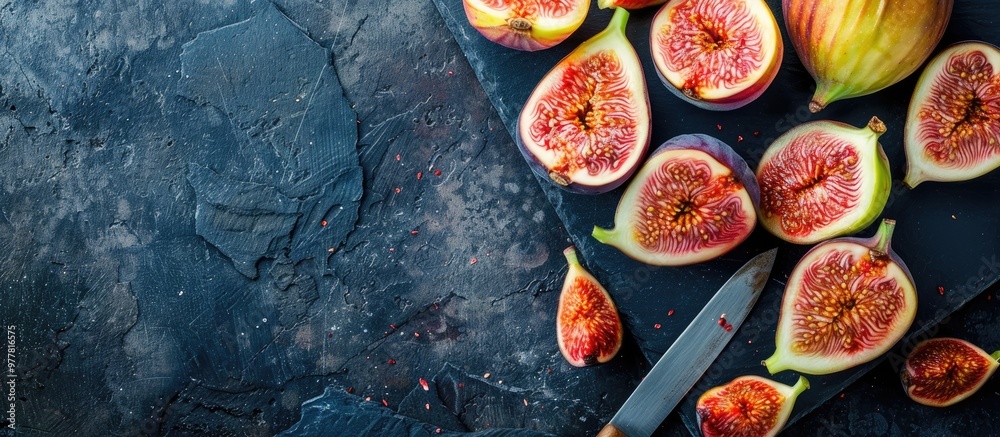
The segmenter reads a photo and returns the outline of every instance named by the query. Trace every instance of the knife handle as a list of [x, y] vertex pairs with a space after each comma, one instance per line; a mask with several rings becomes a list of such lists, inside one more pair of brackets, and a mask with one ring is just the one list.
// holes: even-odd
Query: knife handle
[[625, 433], [620, 430], [613, 425], [609, 423], [597, 434], [597, 437], [629, 437]]

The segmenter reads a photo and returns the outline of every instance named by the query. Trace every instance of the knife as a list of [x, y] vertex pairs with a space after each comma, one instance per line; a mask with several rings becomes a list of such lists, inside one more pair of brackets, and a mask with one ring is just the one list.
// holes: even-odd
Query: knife
[[[649, 437], [703, 374], [727, 344], [737, 329], [724, 329], [726, 324], [738, 329], [758, 298], [770, 274], [777, 252], [776, 248], [756, 256], [739, 269], [718, 291], [658, 361], [612, 419], [599, 433], [597, 437]], [[720, 317], [726, 320], [720, 324]]]

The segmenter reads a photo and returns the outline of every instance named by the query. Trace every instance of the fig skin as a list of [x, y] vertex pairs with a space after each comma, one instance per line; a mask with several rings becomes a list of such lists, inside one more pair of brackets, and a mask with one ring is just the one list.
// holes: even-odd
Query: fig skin
[[[937, 55], [927, 64], [918, 81], [911, 100], [905, 126], [904, 141], [907, 163], [907, 170], [903, 183], [912, 189], [924, 181], [950, 182], [970, 180], [990, 172], [1000, 166], [1000, 87], [1000, 49], [988, 43], [977, 41], [966, 41], [951, 46]], [[947, 138], [942, 135], [942, 129], [951, 133]]]
[[[784, 47], [777, 22], [765, 0], [678, 0], [667, 4], [656, 13], [651, 26], [650, 43], [653, 60], [658, 76], [669, 91], [680, 98], [702, 109], [717, 111], [732, 110], [746, 105], [758, 98], [769, 86], [778, 73], [783, 57]], [[692, 8], [716, 12], [725, 6], [732, 6], [726, 17], [716, 17], [706, 28], [705, 18], [684, 17], [679, 23], [672, 20], [676, 14], [693, 13]], [[699, 52], [673, 55], [669, 52], [676, 46], [687, 48], [701, 48]], [[734, 82], [723, 82], [722, 73], [729, 77], [740, 77]], [[759, 39], [759, 47], [746, 43]], [[668, 35], [671, 41], [660, 41]], [[747, 64], [759, 61], [757, 66]], [[707, 40], [705, 35], [714, 35]]]
[[617, 8], [623, 8], [631, 10], [635, 10], [657, 5], [661, 5], [667, 2], [667, 0], [598, 0], [598, 5], [600, 9]]
[[560, 295], [556, 321], [557, 342], [560, 352], [569, 363], [576, 367], [585, 367], [608, 362], [617, 354], [623, 342], [623, 327], [615, 305], [609, 293], [579, 262], [574, 245], [563, 250], [569, 266]]
[[[839, 122], [821, 120], [804, 123], [786, 132], [772, 143], [761, 158], [756, 174], [763, 195], [758, 214], [762, 225], [772, 234], [793, 244], [813, 244], [832, 238], [853, 234], [866, 228], [877, 220], [888, 200], [892, 181], [889, 162], [878, 139], [886, 130], [886, 125], [874, 116], [865, 127], [858, 128]], [[807, 164], [802, 155], [815, 156], [829, 173], [820, 180], [811, 181], [815, 190], [805, 193], [791, 185], [807, 177], [816, 178], [814, 168], [769, 168], [783, 164], [798, 166]], [[836, 159], [837, 154], [848, 153], [843, 147], [844, 143], [849, 144], [857, 154], [844, 160]], [[847, 196], [831, 204], [829, 198], [834, 195]], [[838, 183], [859, 185], [846, 187], [828, 186]], [[839, 213], [839, 217], [813, 216], [822, 214]], [[847, 202], [853, 202], [848, 209], [842, 206]], [[867, 175], [859, 179], [858, 174]]]
[[[819, 244], [806, 253], [792, 271], [785, 288], [776, 335], [776, 351], [762, 363], [772, 375], [785, 369], [816, 376], [834, 373], [871, 361], [888, 351], [909, 329], [917, 312], [917, 296], [912, 276], [905, 264], [890, 247], [895, 220], [884, 219], [873, 237], [865, 239], [850, 237], [838, 238]], [[812, 265], [828, 256], [850, 253], [853, 259], [844, 256], [831, 260], [842, 269], [826, 270], [827, 264], [814, 269]], [[807, 278], [820, 283], [807, 290], [802, 289]], [[818, 330], [826, 329], [833, 340], [824, 342]], [[818, 293], [814, 300], [806, 300], [802, 295], [808, 292]], [[851, 337], [836, 337], [838, 331], [851, 333]], [[871, 321], [877, 315], [884, 315], [883, 320]], [[863, 291], [849, 294], [856, 287]], [[857, 337], [857, 333], [865, 333], [868, 337]], [[813, 311], [803, 314], [810, 306]]]
[[[547, 16], [537, 12], [539, 3], [556, 3], [544, 0], [531, 0], [521, 1], [526, 5], [514, 4], [510, 1], [463, 0], [464, 11], [469, 22], [478, 32], [491, 41], [509, 48], [524, 51], [535, 51], [547, 49], [558, 44], [566, 39], [582, 25], [589, 10], [591, 0], [564, 0], [569, 5], [567, 13], [556, 16]], [[500, 10], [494, 6], [501, 6]]]
[[839, 0], [783, 0], [783, 13], [788, 36], [803, 65], [816, 81], [817, 87], [809, 108], [814, 114], [833, 101], [871, 94], [896, 83], [913, 73], [931, 54], [942, 37], [951, 15], [954, 0], [865, 0], [846, 2]]
[[757, 376], [741, 376], [722, 386], [712, 388], [704, 393], [697, 401], [696, 414], [702, 435], [708, 437], [737, 435], [747, 437], [773, 437], [783, 428], [789, 417], [798, 395], [810, 387], [809, 382], [801, 375], [794, 386], [789, 386]]
[[[999, 365], [1000, 351], [989, 354], [975, 345], [964, 340], [953, 338], [933, 338], [921, 342], [911, 351], [900, 374], [901, 381], [908, 396], [914, 401], [924, 405], [935, 407], [946, 407], [962, 401], [977, 392], [996, 371]], [[951, 390], [951, 393], [941, 392], [942, 389]]]
[[570, 192], [581, 194], [598, 194], [610, 191], [624, 184], [637, 169], [648, 149], [651, 132], [651, 113], [644, 75], [638, 56], [623, 32], [630, 14], [625, 8], [617, 8], [607, 28], [583, 43], [564, 58], [545, 75], [530, 95], [519, 116], [515, 139], [519, 149], [532, 170], [538, 177]]
[[[610, 230], [595, 226], [592, 235], [598, 241], [615, 247], [631, 258], [650, 265], [669, 266], [687, 265], [709, 260], [722, 255], [738, 245], [750, 235], [756, 224], [756, 206], [760, 200], [760, 192], [754, 175], [744, 160], [729, 146], [716, 138], [702, 134], [686, 134], [668, 140], [655, 150], [629, 185], [619, 203], [615, 216], [615, 227]], [[664, 165], [680, 159], [708, 163], [712, 170], [711, 176], [718, 177], [727, 176], [733, 190], [725, 198], [735, 197], [739, 201], [726, 203], [725, 207], [733, 211], [712, 211], [714, 217], [705, 216], [704, 204], [692, 204], [692, 199], [687, 199], [688, 214], [695, 214], [698, 218], [690, 218], [695, 224], [678, 224], [674, 221], [665, 225], [688, 226], [682, 232], [711, 229], [731, 235], [732, 239], [677, 253], [664, 253], [649, 249], [636, 240], [637, 235], [642, 235], [638, 215], [647, 212], [653, 214], [649, 206], [640, 211], [644, 189], [655, 186], [654, 179]], [[691, 189], [707, 195], [700, 181], [689, 181]], [[661, 243], [669, 238], [668, 229], [662, 232], [663, 238], [653, 238], [654, 243]], [[678, 208], [672, 204], [661, 204], [660, 208]], [[669, 180], [664, 182], [677, 182], [674, 178], [664, 174]], [[678, 214], [674, 210], [662, 213]], [[711, 237], [703, 237], [706, 241]]]

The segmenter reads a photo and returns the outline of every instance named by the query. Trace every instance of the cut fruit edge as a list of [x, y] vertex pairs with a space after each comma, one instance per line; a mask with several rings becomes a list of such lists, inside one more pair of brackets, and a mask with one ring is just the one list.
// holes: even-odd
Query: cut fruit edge
[[[848, 238], [821, 243], [806, 253], [793, 270], [792, 275], [788, 278], [775, 337], [775, 352], [768, 358], [761, 362], [772, 375], [785, 370], [790, 370], [813, 375], [824, 375], [843, 371], [876, 359], [892, 348], [907, 332], [916, 316], [917, 297], [910, 273], [906, 267], [891, 255], [891, 236], [895, 224], [894, 220], [884, 219], [874, 237], [868, 239]], [[860, 351], [848, 356], [836, 356], [843, 365], [831, 366], [832, 356], [817, 354], [801, 354], [790, 350], [793, 340], [794, 320], [790, 315], [796, 312], [798, 292], [790, 288], [802, 282], [803, 270], [799, 266], [811, 264], [821, 259], [830, 251], [835, 250], [850, 250], [857, 259], [871, 252], [875, 252], [883, 256], [889, 256], [892, 261], [887, 264], [886, 276], [897, 279], [898, 286], [902, 288], [905, 300], [903, 308], [911, 308], [911, 311], [901, 311], [901, 315], [906, 316], [896, 320], [892, 330], [884, 333], [881, 347]]]
[[[682, 2], [669, 2], [657, 12], [651, 25], [650, 38], [651, 56], [657, 73], [670, 91], [682, 98], [691, 102], [704, 109], [716, 109], [709, 106], [729, 103], [735, 105], [718, 108], [724, 110], [733, 109], [747, 104], [766, 90], [775, 77], [783, 59], [784, 48], [778, 24], [773, 13], [763, 0], [745, 2], [754, 18], [752, 23], [757, 24], [762, 31], [762, 48], [769, 48], [773, 46], [774, 50], [764, 50], [765, 56], [761, 64], [763, 68], [756, 69], [753, 73], [730, 87], [710, 88], [696, 98], [685, 94], [681, 89], [686, 81], [686, 75], [680, 72], [669, 70], [662, 55], [656, 48], [659, 44], [655, 40], [660, 29], [666, 25], [671, 11]], [[766, 83], [758, 83], [762, 80], [766, 80]]]
[[984, 160], [972, 168], [945, 168], [932, 164], [923, 158], [926, 142], [919, 139], [916, 119], [925, 100], [922, 96], [930, 96], [930, 90], [943, 72], [948, 62], [956, 56], [966, 52], [977, 51], [982, 52], [994, 69], [994, 75], [1000, 75], [1000, 48], [982, 41], [963, 41], [950, 46], [930, 60], [920, 75], [911, 98], [904, 127], [904, 149], [906, 157], [906, 173], [903, 180], [904, 185], [911, 189], [923, 182], [934, 181], [952, 182], [975, 179], [997, 169], [997, 161], [1000, 157]]
[[[574, 9], [572, 13], [560, 17], [540, 16], [526, 31], [536, 38], [547, 40], [564, 37], [573, 32], [581, 26], [589, 11], [590, 1], [580, 3], [584, 6]], [[496, 9], [486, 4], [481, 0], [463, 0], [464, 4], [476, 11], [477, 25], [484, 27], [501, 27], [508, 26], [508, 21], [515, 18], [509, 9]]]
[[[878, 140], [886, 130], [884, 123], [877, 117], [873, 117], [865, 127], [857, 128], [843, 123], [823, 120], [804, 124], [794, 128], [782, 136], [792, 139], [803, 133], [823, 127], [812, 123], [824, 123], [837, 130], [837, 137], [850, 136], [849, 142], [859, 151], [863, 167], [859, 169], [860, 174], [872, 176], [863, 179], [858, 192], [862, 193], [857, 205], [847, 214], [831, 222], [824, 227], [814, 230], [805, 237], [798, 237], [787, 234], [781, 226], [781, 216], [769, 218], [763, 209], [758, 214], [760, 222], [771, 233], [795, 244], [815, 244], [832, 238], [854, 234], [867, 228], [876, 221], [881, 214], [890, 194], [892, 177], [887, 158]], [[759, 176], [764, 164], [772, 158], [779, 148], [769, 147], [762, 157], [757, 174]]]
[[[694, 158], [708, 163], [714, 176], [732, 175], [734, 171], [709, 154], [701, 150], [668, 147], [663, 152], [659, 148], [654, 154], [642, 167], [633, 178], [631, 183], [619, 201], [614, 220], [614, 227], [609, 230], [595, 225], [591, 235], [602, 243], [615, 247], [628, 256], [645, 264], [661, 266], [673, 266], [688, 265], [713, 259], [727, 252], [741, 243], [750, 235], [757, 222], [755, 204], [745, 186], [733, 194], [740, 196], [740, 204], [746, 216], [750, 218], [747, 231], [742, 239], [684, 255], [664, 254], [647, 250], [633, 240], [633, 231], [636, 225], [635, 214], [631, 209], [637, 204], [640, 190], [632, 185], [649, 180], [649, 175], [669, 160], [681, 158]], [[626, 251], [627, 246], [638, 250]]]
[[546, 170], [551, 169], [562, 157], [562, 153], [548, 150], [532, 141], [525, 141], [524, 138], [531, 138], [530, 132], [531, 120], [535, 119], [537, 114], [534, 110], [547, 93], [538, 90], [551, 90], [559, 85], [562, 78], [559, 72], [561, 64], [577, 59], [584, 59], [602, 51], [612, 51], [618, 55], [623, 65], [630, 65], [636, 68], [626, 68], [628, 87], [634, 94], [630, 101], [632, 107], [629, 112], [635, 117], [636, 142], [635, 147], [626, 161], [619, 165], [618, 170], [593, 176], [589, 174], [586, 167], [578, 169], [567, 177], [561, 176], [557, 179], [548, 171], [544, 172], [546, 177], [563, 186], [575, 185], [583, 189], [593, 189], [606, 186], [609, 181], [621, 180], [618, 184], [599, 191], [608, 191], [626, 182], [645, 156], [648, 149], [651, 127], [651, 109], [644, 75], [638, 55], [625, 35], [625, 30], [630, 13], [625, 8], [616, 8], [611, 20], [606, 28], [580, 45], [553, 67], [536, 86], [522, 109], [517, 121], [517, 134], [515, 138], [527, 159], [535, 161], [538, 166]]

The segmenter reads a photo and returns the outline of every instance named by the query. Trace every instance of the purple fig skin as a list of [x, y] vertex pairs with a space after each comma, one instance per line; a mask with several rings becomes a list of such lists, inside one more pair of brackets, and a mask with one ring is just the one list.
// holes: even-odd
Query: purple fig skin
[[746, 162], [732, 147], [717, 138], [704, 134], [683, 134], [668, 140], [661, 145], [651, 154], [650, 159], [664, 152], [672, 150], [697, 150], [708, 154], [733, 171], [747, 191], [755, 206], [760, 205], [760, 189], [755, 175]]

